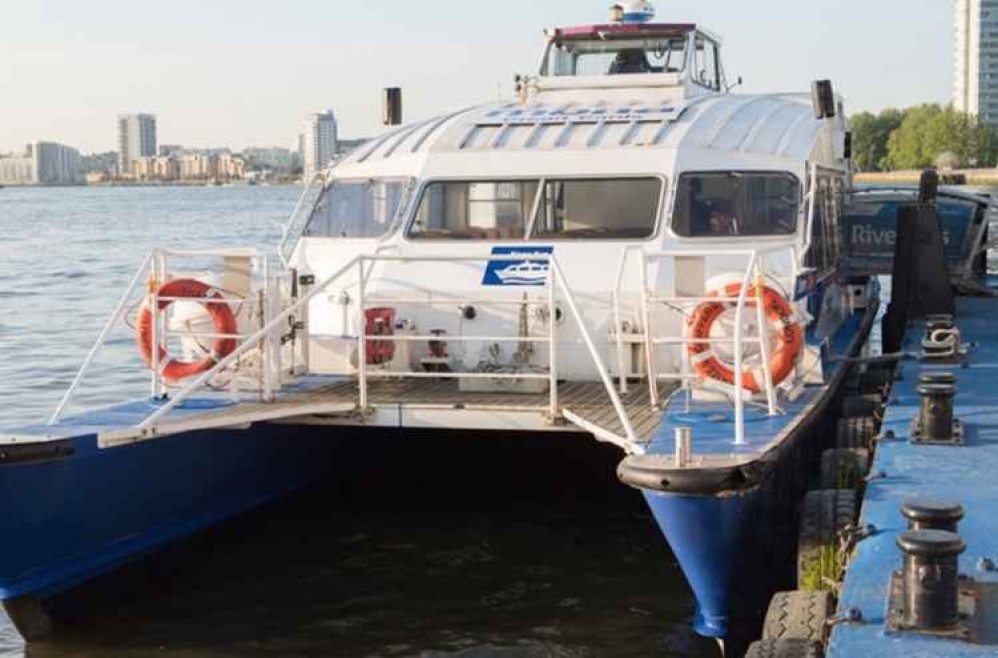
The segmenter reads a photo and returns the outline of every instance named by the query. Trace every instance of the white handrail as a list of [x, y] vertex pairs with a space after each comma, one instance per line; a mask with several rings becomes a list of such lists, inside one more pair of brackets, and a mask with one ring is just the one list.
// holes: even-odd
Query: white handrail
[[366, 370], [367, 362], [366, 318], [365, 291], [366, 286], [365, 257], [360, 257], [357, 264], [359, 268], [358, 279], [358, 349], [358, 371], [359, 403], [361, 410], [366, 411], [368, 406], [367, 374]]
[[770, 364], [769, 337], [770, 328], [765, 316], [764, 303], [764, 290], [765, 262], [764, 257], [759, 256], [756, 266], [756, 278], [755, 287], [756, 309], [761, 359], [767, 402], [768, 414], [773, 417], [778, 414], [775, 391]]
[[[290, 317], [303, 308], [354, 267], [361, 266], [359, 283], [363, 288], [367, 274], [365, 266], [366, 261], [423, 262], [475, 262], [499, 260], [508, 260], [509, 256], [500, 254], [474, 257], [444, 257], [438, 258], [391, 256], [356, 256], [291, 306], [274, 317], [259, 330], [250, 336], [233, 352], [186, 386], [169, 401], [149, 416], [137, 428], [147, 431], [216, 375], [266, 339]], [[548, 293], [549, 321], [551, 325], [549, 337], [537, 341], [550, 343], [556, 339], [556, 321], [555, 286], [561, 290], [585, 344], [598, 371], [632, 450], [640, 450], [639, 441], [625, 408], [614, 386], [604, 362], [586, 325], [573, 293], [554, 254], [540, 256], [518, 256], [518, 260], [547, 262], [550, 268], [549, 279], [552, 285]], [[451, 373], [454, 378], [467, 377], [526, 379], [548, 379], [552, 387], [549, 402], [552, 414], [558, 413], [556, 347], [551, 343], [550, 366], [547, 374], [516, 373]], [[366, 371], [366, 339], [392, 339], [388, 336], [369, 336], [366, 331], [359, 331], [357, 337], [359, 352], [359, 376], [361, 408], [367, 404], [367, 375], [412, 377], [425, 376], [447, 376], [441, 373], [386, 372]], [[359, 320], [363, 328], [365, 320], [364, 290], [360, 290], [358, 302]]]
[[107, 337], [117, 324], [127, 308], [129, 300], [140, 282], [147, 277], [148, 270], [156, 253], [154, 249], [147, 255], [133, 277], [129, 285], [99, 335], [73, 380], [47, 424], [54, 425], [59, 422], [94, 360], [106, 341]]
[[183, 402], [221, 371], [233, 363], [256, 346], [258, 342], [283, 324], [301, 308], [309, 303], [335, 281], [357, 264], [361, 257], [356, 256], [294, 304], [283, 311], [275, 317], [262, 328], [245, 340], [243, 344], [177, 393], [172, 399], [144, 420], [138, 427], [142, 430], [147, 430], [157, 421]]
[[[685, 381], [696, 378], [684, 375], [675, 377], [659, 377], [655, 371], [656, 358], [655, 345], [715, 342], [733, 343], [735, 352], [734, 383], [735, 431], [735, 445], [745, 445], [744, 412], [744, 346], [746, 342], [760, 345], [764, 383], [769, 415], [779, 414], [769, 360], [768, 331], [761, 291], [757, 290], [756, 314], [760, 334], [758, 338], [745, 338], [744, 313], [753, 276], [757, 279], [755, 287], [761, 286], [765, 276], [765, 255], [790, 251], [791, 258], [795, 258], [796, 248], [788, 244], [777, 244], [748, 249], [721, 248], [673, 249], [640, 253], [642, 282], [641, 311], [643, 317], [649, 386], [652, 403], [657, 403], [656, 386], [659, 378], [673, 378]], [[647, 271], [649, 260], [683, 257], [715, 257], [719, 256], [739, 256], [748, 258], [748, 263], [744, 270], [738, 295], [733, 298], [735, 309], [735, 334], [732, 339], [700, 340], [683, 337], [672, 340], [652, 337], [650, 301], [685, 303], [715, 302], [724, 297], [708, 297], [686, 298], [656, 295], [650, 290]], [[617, 307], [627, 254], [626, 249], [619, 266], [614, 299], [615, 312], [619, 312]], [[688, 355], [683, 362], [685, 367]]]
[[557, 352], [558, 345], [557, 340], [557, 315], [555, 269], [549, 266], [547, 279], [548, 291], [548, 335], [547, 339], [549, 358], [549, 414], [553, 422], [559, 415], [558, 369]]
[[647, 272], [648, 263], [646, 253], [640, 252], [640, 306], [644, 336], [646, 364], [650, 401], [652, 407], [657, 407], [661, 404], [658, 390], [658, 381], [654, 346], [652, 340], [651, 312], [648, 302], [650, 293]]
[[[746, 445], [744, 427], [743, 349], [744, 333], [743, 318], [750, 280], [758, 257], [753, 253], [750, 257], [749, 264], [744, 275], [735, 311], [735, 371], [734, 375], [735, 397], [735, 446], [741, 446]], [[756, 305], [761, 305], [761, 301]]]
[[551, 267], [555, 270], [556, 278], [559, 282], [569, 307], [575, 318], [584, 341], [596, 365], [602, 380], [625, 431], [626, 437], [633, 445], [638, 445], [638, 438], [632, 426], [628, 415], [608, 373], [607, 369], [597, 350], [576, 302], [574, 296], [565, 278], [558, 261], [552, 253], [551, 258]]
[[[114, 311], [109, 318], [49, 421], [51, 426], [59, 422], [72, 401], [97, 355], [106, 344], [109, 335], [122, 320], [131, 300], [144, 277], [152, 283], [162, 283], [168, 276], [170, 258], [222, 258], [237, 257], [262, 260], [265, 279], [270, 276], [265, 254], [254, 248], [206, 249], [177, 249], [155, 248], [149, 252], [136, 272]], [[196, 301], [203, 304], [230, 304], [231, 300], [220, 301], [214, 298], [181, 298], [160, 296], [156, 287], [151, 287], [145, 297], [150, 313], [150, 341], [153, 346], [161, 345], [171, 336], [210, 338], [243, 339], [245, 334], [220, 334], [216, 332], [172, 331], [163, 323], [164, 315], [159, 307], [164, 302], [185, 301]], [[163, 388], [160, 375], [160, 349], [152, 349], [150, 356], [150, 396], [154, 399], [160, 398]], [[277, 354], [278, 363], [281, 355]]]

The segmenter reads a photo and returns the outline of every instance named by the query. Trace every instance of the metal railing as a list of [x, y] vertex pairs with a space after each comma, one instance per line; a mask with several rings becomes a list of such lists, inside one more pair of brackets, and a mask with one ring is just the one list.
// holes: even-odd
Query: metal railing
[[[549, 385], [549, 413], [554, 419], [562, 414], [558, 394], [558, 324], [555, 320], [559, 295], [565, 302], [583, 343], [599, 374], [625, 435], [620, 438], [605, 430], [599, 437], [632, 452], [644, 452], [621, 398], [614, 386], [606, 365], [586, 324], [573, 292], [555, 255], [517, 256], [517, 261], [547, 264], [547, 295], [543, 303], [548, 309], [548, 332], [546, 336], [507, 337], [485, 336], [460, 336], [461, 341], [526, 341], [547, 344], [549, 355], [547, 372], [510, 372], [504, 373], [395, 371], [373, 368], [367, 362], [367, 341], [386, 341], [437, 340], [439, 336], [414, 336], [368, 333], [366, 329], [366, 311], [384, 303], [385, 299], [367, 300], [371, 265], [384, 262], [411, 263], [447, 263], [509, 261], [510, 255], [435, 257], [384, 255], [356, 256], [313, 287], [293, 304], [277, 313], [255, 333], [245, 338], [236, 350], [174, 394], [171, 399], [141, 422], [137, 427], [145, 433], [154, 433], [157, 424], [215, 376], [266, 340], [291, 317], [303, 312], [311, 302], [347, 275], [356, 272], [358, 292], [355, 319], [358, 330], [355, 336], [346, 338], [357, 341], [357, 374], [359, 405], [362, 410], [369, 407], [369, 380], [374, 377], [475, 379], [479, 378], [521, 380], [546, 379]], [[422, 300], [431, 305], [434, 300]]]
[[[790, 252], [793, 260], [794, 247], [780, 245], [762, 249], [729, 249], [675, 250], [652, 252], [637, 250], [640, 270], [639, 311], [650, 400], [653, 406], [662, 406], [657, 382], [664, 380], [676, 380], [689, 394], [691, 382], [696, 382], [705, 387], [713, 386], [732, 397], [735, 414], [734, 445], [745, 445], [745, 419], [744, 351], [746, 343], [759, 345], [767, 412], [771, 415], [780, 414], [770, 366], [769, 327], [762, 301], [767, 279], [766, 256], [778, 252]], [[744, 258], [748, 261], [740, 277], [739, 291], [735, 297], [716, 294], [705, 296], [663, 295], [652, 289], [648, 275], [649, 263], [680, 258], [728, 257]], [[683, 321], [689, 310], [703, 303], [726, 302], [734, 302], [735, 317], [732, 338], [695, 338], [682, 333], [676, 336], [657, 336], [653, 324], [652, 305], [661, 304], [680, 314]], [[696, 344], [731, 344], [734, 351], [734, 381], [732, 387], [706, 380], [693, 372], [692, 358], [687, 347]], [[624, 345], [621, 303], [622, 289], [629, 251], [625, 251], [621, 258], [613, 297], [616, 347], [622, 390], [626, 390], [626, 376], [624, 372]], [[658, 347], [664, 345], [679, 346], [681, 355], [681, 370], [675, 373], [658, 374]], [[745, 336], [745, 320], [750, 291], [752, 291], [759, 335], [751, 338]]]
[[[213, 340], [223, 338], [242, 340], [251, 336], [245, 333], [221, 334], [214, 331], [170, 330], [166, 308], [160, 308], [163, 303], [179, 301], [205, 304], [243, 304], [255, 309], [262, 324], [274, 311], [278, 295], [274, 279], [271, 275], [269, 257], [256, 250], [237, 249], [221, 250], [182, 250], [154, 249], [144, 259], [94, 343], [49, 420], [49, 425], [54, 425], [60, 421], [73, 401], [97, 357], [105, 346], [112, 332], [124, 323], [130, 310], [144, 302], [151, 315], [150, 328], [150, 394], [153, 399], [161, 399], [169, 386], [162, 377], [159, 346], [166, 344], [171, 337]], [[170, 280], [171, 260], [177, 258], [203, 259], [208, 258], [245, 258], [250, 264], [249, 278], [254, 269], [262, 274], [264, 286], [252, 300], [230, 296], [197, 298], [192, 297], [176, 298], [160, 296], [160, 286]], [[260, 385], [264, 399], [273, 399], [275, 389], [280, 386], [281, 352], [275, 335], [261, 345]], [[136, 295], [144, 282], [147, 287], [144, 295]], [[237, 386], [233, 377], [232, 386]]]

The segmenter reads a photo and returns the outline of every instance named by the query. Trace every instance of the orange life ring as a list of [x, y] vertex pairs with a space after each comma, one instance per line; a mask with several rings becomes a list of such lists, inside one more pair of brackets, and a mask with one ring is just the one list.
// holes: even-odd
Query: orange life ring
[[[157, 291], [158, 296], [169, 298], [188, 298], [201, 302], [212, 317], [215, 333], [228, 336], [237, 333], [238, 326], [234, 315], [228, 303], [207, 303], [203, 300], [215, 300], [224, 301], [222, 294], [216, 289], [202, 282], [191, 279], [176, 279], [163, 284]], [[186, 362], [170, 358], [165, 346], [160, 343], [158, 361], [161, 374], [165, 381], [172, 383], [206, 372], [235, 350], [237, 341], [233, 338], [221, 337], [214, 340], [210, 353], [200, 362]], [[152, 368], [152, 316], [148, 302], [139, 311], [136, 332], [137, 341], [143, 360]], [[163, 310], [173, 303], [172, 299], [158, 301], [159, 311]]]
[[[803, 349], [804, 336], [802, 328], [789, 302], [778, 292], [767, 286], [762, 286], [763, 302], [765, 315], [775, 331], [777, 346], [770, 355], [769, 368], [773, 385], [781, 383], [792, 372]], [[732, 283], [724, 286], [723, 293], [730, 301], [711, 301], [700, 304], [687, 322], [688, 336], [696, 341], [709, 341], [713, 324], [728, 310], [736, 306], [741, 290], [741, 283]], [[710, 342], [696, 342], [688, 345], [687, 350], [695, 372], [702, 377], [717, 380], [731, 385], [735, 384], [735, 372], [731, 367], [715, 355]], [[743, 388], [753, 393], [760, 393], [764, 384], [763, 372], [745, 371], [742, 377]], [[746, 308], [756, 308], [757, 286], [753, 284], [747, 295]], [[718, 296], [718, 291], [712, 291], [708, 297]]]

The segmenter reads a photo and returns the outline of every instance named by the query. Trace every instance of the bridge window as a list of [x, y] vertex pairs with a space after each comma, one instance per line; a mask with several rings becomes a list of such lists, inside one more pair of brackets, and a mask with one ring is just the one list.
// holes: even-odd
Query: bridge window
[[645, 73], [679, 73], [685, 69], [686, 36], [645, 39], [614, 40], [606, 41], [598, 40], [557, 43], [551, 48], [546, 74], [556, 76], [594, 76]]
[[534, 206], [538, 185], [537, 181], [507, 181], [503, 182], [438, 182], [428, 185], [421, 200], [415, 221], [408, 236], [415, 239], [492, 240], [519, 240], [524, 237], [528, 220]]
[[382, 237], [389, 229], [395, 219], [407, 182], [399, 180], [363, 180], [359, 181], [337, 181], [330, 185], [322, 194], [309, 220], [304, 235], [312, 237], [369, 238]]
[[658, 178], [628, 179], [546, 181], [531, 237], [539, 239], [644, 239], [654, 234], [658, 213], [662, 184]]
[[721, 81], [718, 49], [716, 44], [701, 37], [697, 37], [695, 58], [696, 66], [694, 73], [695, 82], [701, 85], [716, 91], [721, 90]]
[[678, 235], [685, 237], [773, 236], [790, 235], [796, 233], [800, 203], [800, 185], [796, 177], [788, 173], [750, 172], [707, 172], [684, 174], [680, 177], [672, 225]]

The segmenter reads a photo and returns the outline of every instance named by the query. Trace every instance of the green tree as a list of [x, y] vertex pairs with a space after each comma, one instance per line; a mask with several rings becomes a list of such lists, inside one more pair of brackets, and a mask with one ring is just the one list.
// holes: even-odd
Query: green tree
[[851, 119], [851, 128], [853, 135], [853, 150], [854, 164], [858, 171], [882, 171], [887, 165], [888, 141], [892, 132], [899, 128], [904, 118], [904, 111], [891, 108], [884, 110], [877, 115], [865, 112], [854, 115]]
[[[942, 114], [943, 110], [938, 104], [916, 106], [907, 110], [903, 121], [898, 129], [892, 132], [888, 142], [887, 168], [907, 170], [928, 168], [934, 165], [935, 157], [939, 154], [927, 149], [927, 135], [933, 122]], [[956, 152], [955, 148], [946, 149]]]
[[934, 167], [939, 155], [949, 152], [955, 154], [959, 167], [994, 167], [996, 156], [996, 136], [994, 130], [975, 117], [960, 112], [951, 107], [944, 108], [938, 105], [923, 105], [908, 109], [899, 128], [892, 132], [888, 141], [888, 151], [886, 162], [887, 168], [910, 170]]

